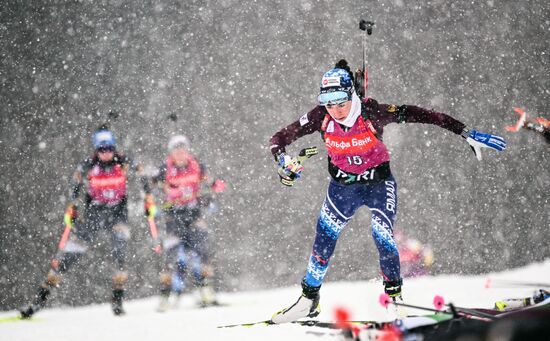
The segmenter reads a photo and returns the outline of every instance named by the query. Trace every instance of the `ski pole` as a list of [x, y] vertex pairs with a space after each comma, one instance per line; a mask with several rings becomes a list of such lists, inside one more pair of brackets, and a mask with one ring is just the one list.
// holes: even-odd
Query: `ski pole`
[[154, 202], [153, 198], [151, 194], [146, 194], [145, 199], [145, 208], [147, 215], [147, 219], [152, 239], [154, 244], [153, 251], [157, 254], [161, 252], [161, 246], [158, 240], [158, 231], [155, 220], [155, 217], [157, 213], [157, 208]]
[[472, 309], [467, 308], [457, 307], [452, 304], [444, 304], [442, 296], [436, 296], [434, 299], [434, 304], [437, 308], [431, 308], [398, 302], [392, 300], [389, 295], [384, 293], [379, 296], [379, 302], [382, 306], [386, 308], [390, 304], [422, 310], [440, 313], [443, 306], [447, 306], [451, 311], [453, 315], [458, 316], [458, 312], [459, 313], [470, 315], [475, 317], [493, 320], [497, 318], [493, 315], [485, 313]]
[[65, 227], [62, 235], [58, 245], [58, 249], [60, 250], [64, 249], [65, 246], [68, 240], [72, 226], [71, 218], [68, 218], [70, 219], [65, 218]]
[[458, 312], [476, 317], [488, 319], [493, 320], [497, 318], [493, 315], [486, 313], [473, 309], [454, 306], [453, 303], [445, 304], [443, 296], [436, 295], [433, 300], [433, 304], [436, 309], [440, 311], [444, 306], [449, 307], [453, 313]]
[[435, 312], [441, 312], [441, 310], [438, 310], [434, 308], [431, 308], [413, 305], [403, 303], [392, 300], [388, 294], [382, 293], [379, 298], [379, 303], [385, 308], [387, 308], [389, 304], [393, 304], [397, 306], [400, 306], [412, 308], [428, 311]]
[[366, 92], [368, 88], [368, 72], [366, 66], [366, 54], [367, 54], [366, 50], [367, 46], [366, 42], [367, 38], [367, 35], [371, 35], [374, 26], [374, 22], [361, 19], [359, 23], [359, 29], [365, 32], [363, 35], [362, 46], [363, 53], [362, 60], [362, 71], [363, 75], [361, 75], [363, 79], [362, 80], [362, 89], [360, 89], [361, 95], [363, 95], [359, 97], [363, 98], [366, 96]]
[[154, 244], [153, 251], [158, 254], [161, 252], [161, 246], [158, 239], [158, 231], [155, 220], [155, 216], [153, 214], [149, 214], [147, 218], [152, 239]]
[[57, 269], [59, 265], [59, 257], [65, 247], [71, 232], [73, 225], [74, 207], [70, 206], [64, 215], [64, 222], [65, 226], [62, 235], [58, 244], [58, 249], [54, 257], [51, 262], [52, 268]]
[[156, 224], [154, 215], [150, 214], [147, 219], [149, 226], [151, 235], [155, 246], [153, 247], [153, 251], [157, 254], [161, 252], [161, 246], [159, 242], [158, 241], [158, 230]]

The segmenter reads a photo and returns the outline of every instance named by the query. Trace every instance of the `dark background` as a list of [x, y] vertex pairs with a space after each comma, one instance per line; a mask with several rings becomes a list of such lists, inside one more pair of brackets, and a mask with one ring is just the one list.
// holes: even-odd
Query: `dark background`
[[[532, 132], [506, 133], [503, 127], [516, 121], [513, 105], [523, 107], [531, 116], [548, 115], [550, 91], [550, 12], [547, 0], [454, 2], [446, 1], [261, 1], [122, 0], [36, 1], [4, 1], [0, 6], [0, 226], [0, 309], [11, 309], [27, 303], [46, 273], [63, 229], [62, 218], [71, 175], [77, 163], [91, 153], [91, 134], [113, 109], [121, 115], [111, 123], [120, 147], [151, 169], [164, 159], [169, 135], [176, 132], [189, 136], [193, 150], [213, 175], [225, 178], [230, 187], [220, 200], [221, 211], [209, 219], [216, 245], [217, 287], [223, 290], [245, 290], [298, 284], [303, 275], [313, 239], [315, 222], [328, 182], [325, 153], [307, 162], [303, 178], [293, 189], [280, 186], [268, 147], [269, 136], [307, 111], [315, 104], [320, 78], [339, 58], [347, 58], [354, 67], [361, 65], [363, 32], [357, 29], [360, 17], [376, 21], [374, 33], [368, 39], [369, 95], [384, 103], [413, 104], [446, 112], [471, 127], [505, 136], [510, 146], [503, 153], [484, 151], [484, 161], [478, 162], [463, 139], [438, 127], [425, 125], [388, 126], [385, 136], [399, 188], [399, 213], [396, 228], [433, 246], [435, 254], [434, 274], [451, 273], [472, 274], [506, 269], [549, 258], [549, 150], [541, 136]], [[369, 210], [361, 209], [340, 239], [326, 281], [379, 279], [377, 253], [371, 240]], [[108, 300], [112, 268], [107, 235], [105, 244], [90, 251], [87, 258], [65, 277], [51, 304], [82, 304]], [[141, 195], [136, 178], [131, 178], [130, 193], [131, 225], [129, 298], [157, 294], [158, 259], [149, 250], [148, 228], [142, 212]], [[323, 143], [316, 134], [298, 141], [289, 151]], [[176, 123], [166, 120], [169, 114], [179, 115]]]

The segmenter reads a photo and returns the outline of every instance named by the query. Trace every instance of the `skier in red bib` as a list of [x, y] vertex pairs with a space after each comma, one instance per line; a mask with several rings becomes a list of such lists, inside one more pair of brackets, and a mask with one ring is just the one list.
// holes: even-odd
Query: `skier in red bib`
[[430, 267], [433, 265], [434, 258], [432, 248], [428, 245], [424, 245], [417, 239], [409, 237], [401, 231], [394, 231], [393, 236], [398, 248], [400, 259], [400, 264], [401, 274], [403, 278], [417, 277], [429, 274]]
[[214, 272], [210, 261], [210, 249], [208, 245], [209, 230], [204, 217], [204, 209], [212, 204], [216, 193], [222, 191], [221, 184], [218, 180], [211, 184], [208, 179], [205, 167], [189, 152], [189, 140], [184, 135], [174, 135], [168, 143], [168, 150], [169, 154], [166, 160], [157, 170], [151, 181], [156, 185], [160, 185], [164, 196], [163, 205], [163, 214], [166, 226], [166, 235], [162, 241], [165, 259], [165, 265], [160, 275], [161, 289], [161, 300], [158, 310], [162, 312], [169, 308], [169, 297], [171, 292], [175, 293], [178, 298], [185, 288], [186, 279], [188, 272], [192, 274], [194, 285], [199, 288], [200, 304], [204, 306], [216, 305], [217, 301], [209, 281]]
[[507, 143], [500, 137], [466, 128], [464, 124], [446, 114], [410, 105], [399, 106], [379, 103], [372, 98], [360, 99], [355, 92], [353, 76], [345, 60], [341, 60], [322, 77], [317, 106], [293, 123], [276, 133], [270, 140], [270, 149], [279, 166], [278, 173], [284, 185], [291, 186], [300, 177], [302, 168], [298, 160], [286, 154], [286, 147], [302, 136], [319, 132], [323, 138], [328, 154], [328, 170], [331, 177], [326, 197], [320, 211], [313, 248], [302, 283], [302, 294], [295, 303], [273, 315], [272, 322], [281, 323], [293, 321], [300, 318], [317, 316], [320, 312], [319, 291], [327, 271], [338, 237], [359, 207], [368, 206], [372, 214], [372, 236], [379, 252], [380, 265], [385, 292], [395, 299], [401, 297], [402, 282], [398, 249], [393, 237], [393, 228], [396, 217], [398, 201], [397, 185], [390, 168], [390, 155], [382, 140], [383, 127], [391, 123], [419, 123], [434, 124], [463, 137], [472, 148], [477, 158], [481, 160], [481, 147], [502, 151]]
[[[97, 235], [100, 230], [107, 230], [112, 235], [112, 254], [115, 265], [114, 273], [112, 279], [112, 308], [115, 315], [121, 315], [125, 313], [122, 305], [124, 294], [124, 287], [128, 277], [126, 269], [126, 252], [127, 244], [130, 238], [130, 231], [128, 223], [127, 196], [127, 174], [129, 170], [135, 171], [141, 178], [142, 184], [147, 197], [149, 192], [148, 179], [142, 175], [141, 166], [135, 163], [128, 157], [117, 151], [114, 134], [104, 125], [97, 130], [93, 136], [94, 152], [92, 157], [86, 159], [79, 164], [73, 176], [72, 189], [66, 211], [66, 217], [74, 223], [68, 240], [52, 263], [46, 278], [39, 288], [31, 305], [21, 311], [21, 317], [26, 318], [30, 317], [45, 305], [52, 289], [58, 286], [64, 273], [82, 257], [89, 247], [95, 245], [97, 241]], [[86, 187], [83, 220], [77, 219], [77, 203], [83, 187]]]

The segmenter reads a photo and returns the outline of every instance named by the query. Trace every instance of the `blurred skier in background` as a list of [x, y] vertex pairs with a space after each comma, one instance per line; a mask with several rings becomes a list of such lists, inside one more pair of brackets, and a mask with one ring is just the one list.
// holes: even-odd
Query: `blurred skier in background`
[[200, 304], [204, 306], [217, 304], [215, 294], [209, 282], [213, 274], [209, 242], [209, 230], [204, 215], [217, 209], [214, 200], [217, 193], [222, 192], [225, 185], [220, 179], [210, 183], [205, 168], [189, 151], [190, 145], [188, 139], [182, 135], [175, 135], [168, 141], [168, 155], [165, 162], [158, 168], [152, 178], [153, 185], [161, 187], [163, 198], [162, 208], [166, 229], [166, 233], [162, 243], [165, 260], [164, 267], [160, 274], [161, 290], [161, 300], [158, 310], [162, 312], [169, 308], [169, 299], [171, 291], [176, 294], [176, 302], [185, 288], [186, 278], [189, 270], [192, 274], [194, 285], [199, 288]]
[[434, 261], [433, 252], [429, 245], [423, 245], [418, 239], [407, 237], [403, 231], [394, 231], [394, 239], [397, 245], [400, 259], [401, 274], [403, 278], [416, 277], [427, 275]]
[[[112, 255], [115, 266], [112, 281], [112, 308], [115, 315], [123, 315], [124, 311], [122, 304], [124, 296], [124, 287], [128, 277], [126, 269], [126, 254], [127, 244], [130, 238], [130, 229], [128, 224], [127, 191], [128, 172], [132, 170], [139, 176], [144, 190], [147, 196], [149, 192], [148, 180], [142, 173], [142, 167], [127, 156], [117, 150], [114, 133], [105, 124], [94, 132], [92, 140], [94, 148], [93, 155], [80, 163], [73, 175], [69, 202], [66, 209], [65, 220], [69, 227], [66, 231], [68, 239], [60, 245], [58, 252], [44, 281], [40, 286], [31, 305], [21, 311], [21, 317], [29, 318], [40, 309], [44, 307], [52, 289], [58, 286], [64, 273], [79, 260], [89, 247], [96, 245], [98, 232], [102, 230], [108, 231], [112, 237]], [[78, 205], [82, 187], [86, 187], [83, 220], [78, 215]]]
[[379, 259], [385, 292], [395, 300], [402, 295], [402, 283], [398, 248], [393, 237], [393, 228], [396, 217], [398, 202], [397, 185], [390, 168], [390, 154], [382, 141], [383, 127], [391, 123], [419, 123], [434, 124], [463, 137], [475, 153], [476, 157], [481, 161], [481, 147], [502, 151], [507, 143], [500, 137], [469, 129], [461, 122], [443, 113], [410, 105], [381, 104], [372, 98], [360, 99], [355, 91], [353, 75], [346, 61], [342, 60], [322, 76], [317, 106], [294, 122], [276, 133], [270, 140], [270, 149], [279, 167], [278, 172], [282, 184], [291, 187], [304, 169], [299, 160], [286, 154], [286, 147], [301, 137], [316, 132], [320, 133], [328, 152], [328, 170], [331, 177], [326, 197], [322, 205], [316, 228], [316, 235], [305, 276], [302, 281], [302, 294], [292, 305], [274, 314], [271, 320], [275, 323], [289, 322], [300, 318], [317, 316], [320, 311], [320, 290], [339, 236], [359, 207], [368, 205], [372, 214], [372, 236], [379, 252]]

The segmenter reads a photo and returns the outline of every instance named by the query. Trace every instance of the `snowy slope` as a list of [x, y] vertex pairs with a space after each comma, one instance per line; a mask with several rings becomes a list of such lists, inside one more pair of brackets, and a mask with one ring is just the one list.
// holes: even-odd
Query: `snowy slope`
[[[40, 312], [34, 320], [0, 323], [0, 340], [38, 340], [42, 341], [59, 340], [125, 340], [140, 341], [163, 340], [321, 340], [341, 340], [342, 336], [338, 331], [293, 325], [243, 327], [222, 329], [215, 328], [220, 325], [257, 321], [269, 318], [271, 314], [297, 298], [301, 289], [296, 286], [276, 290], [234, 293], [220, 293], [219, 297], [227, 306], [203, 309], [195, 307], [193, 296], [183, 297], [178, 308], [164, 313], [155, 312], [158, 297], [126, 302], [127, 315], [120, 317], [113, 316], [107, 304], [87, 306], [79, 308], [49, 309]], [[405, 301], [411, 304], [430, 306], [435, 294], [443, 295], [447, 300], [464, 307], [491, 307], [495, 300], [506, 297], [529, 296], [533, 289], [522, 287], [504, 287], [495, 285], [485, 289], [488, 277], [496, 284], [500, 280], [524, 281], [550, 283], [550, 260], [501, 273], [478, 276], [439, 276], [407, 280], [404, 289]], [[350, 309], [353, 319], [373, 319], [388, 320], [394, 317], [391, 313], [380, 307], [377, 302], [382, 287], [379, 281], [366, 282], [351, 282], [325, 283], [322, 292], [322, 312], [318, 319], [329, 321], [335, 307], [341, 306]], [[0, 319], [15, 315], [15, 311], [0, 313]], [[423, 312], [410, 310], [411, 314]]]

